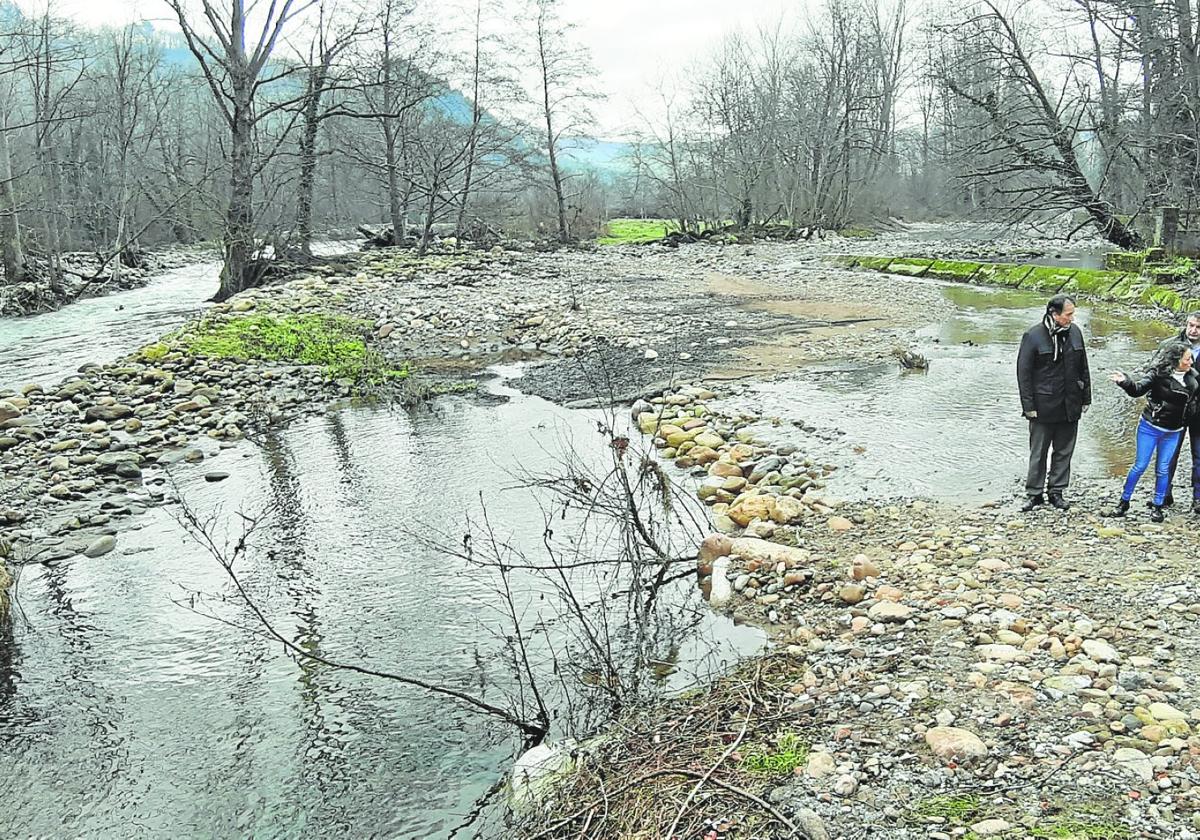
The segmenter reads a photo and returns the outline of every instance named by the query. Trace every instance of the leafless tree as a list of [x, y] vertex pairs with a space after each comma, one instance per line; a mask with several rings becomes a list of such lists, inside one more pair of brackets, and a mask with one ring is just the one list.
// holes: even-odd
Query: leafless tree
[[190, 50], [199, 67], [228, 129], [229, 194], [224, 229], [224, 263], [216, 299], [221, 301], [259, 281], [260, 267], [255, 263], [256, 239], [254, 187], [264, 163], [264, 153], [257, 148], [255, 135], [264, 120], [294, 104], [297, 98], [266, 103], [263, 89], [296, 72], [294, 66], [285, 66], [269, 73], [271, 56], [289, 24], [315, 4], [317, 0], [274, 0], [261, 18], [257, 34], [248, 33], [248, 6], [244, 0], [201, 0], [202, 15], [192, 14], [183, 0], [165, 0], [173, 9]]

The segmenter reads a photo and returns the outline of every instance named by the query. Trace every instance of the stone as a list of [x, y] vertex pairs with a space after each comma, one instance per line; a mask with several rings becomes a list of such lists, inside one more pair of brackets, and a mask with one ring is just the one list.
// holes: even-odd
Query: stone
[[983, 820], [971, 825], [971, 830], [977, 837], [991, 837], [1000, 835], [1010, 830], [1012, 825], [1003, 819], [994, 818]]
[[836, 773], [836, 761], [830, 753], [818, 750], [810, 753], [805, 768], [805, 774], [814, 779], [823, 779]]
[[1090, 658], [1097, 662], [1119, 662], [1121, 658], [1119, 653], [1108, 643], [1099, 639], [1088, 639], [1083, 642], [1082, 647], [1085, 654]]
[[854, 559], [851, 571], [851, 575], [854, 580], [859, 581], [869, 578], [874, 578], [879, 577], [880, 572], [877, 566], [872, 562], [864, 557]]
[[706, 564], [710, 564], [720, 557], [729, 555], [733, 549], [733, 540], [728, 536], [721, 534], [709, 534], [702, 542], [698, 552], [698, 562]]
[[120, 451], [118, 452], [105, 452], [100, 454], [97, 458], [95, 463], [98, 470], [111, 470], [122, 464], [132, 464], [139, 467], [143, 460], [142, 456], [136, 452], [128, 451]]
[[4, 422], [21, 416], [21, 411], [16, 408], [11, 402], [5, 401], [0, 401], [0, 422]]
[[223, 481], [229, 477], [229, 473], [222, 471], [213, 471], [205, 473], [204, 477], [207, 482], [212, 483]]
[[833, 790], [836, 795], [844, 797], [852, 796], [857, 790], [859, 785], [858, 781], [853, 775], [845, 774], [838, 778], [834, 785]]
[[811, 556], [806, 550], [783, 545], [752, 537], [741, 537], [733, 540], [731, 553], [742, 557], [745, 562], [757, 562], [762, 566], [773, 567], [781, 563], [788, 568], [805, 565], [810, 562]]
[[788, 496], [781, 496], [776, 498], [772, 519], [779, 524], [792, 524], [802, 519], [808, 509], [799, 500]]
[[911, 618], [915, 612], [914, 608], [890, 601], [883, 601], [872, 606], [868, 612], [868, 617], [873, 620], [888, 623], [901, 623]]
[[85, 418], [90, 421], [102, 420], [107, 422], [127, 418], [133, 414], [133, 410], [129, 406], [120, 404], [113, 404], [111, 405], [99, 405], [93, 406], [85, 412]]
[[99, 557], [112, 551], [116, 546], [116, 538], [111, 535], [105, 535], [98, 538], [88, 545], [84, 551], [84, 555], [89, 558], [94, 558]]
[[827, 521], [827, 526], [830, 531], [837, 533], [843, 533], [853, 529], [853, 523], [847, 518], [839, 516], [832, 516]]
[[746, 527], [752, 520], [757, 519], [765, 521], [771, 519], [775, 509], [775, 497], [764, 495], [742, 495], [730, 507], [727, 513], [729, 517], [741, 526]]
[[1090, 688], [1092, 684], [1092, 679], [1085, 675], [1076, 674], [1072, 675], [1056, 675], [1046, 678], [1041, 683], [1039, 687], [1053, 699], [1061, 699], [1062, 697], [1074, 695], [1083, 689]]
[[1125, 747], [1116, 749], [1113, 755], [1114, 762], [1120, 767], [1143, 782], [1150, 782], [1153, 778], [1153, 767], [1148, 756], [1136, 749]]
[[844, 603], [853, 605], [861, 602], [865, 595], [865, 587], [858, 584], [846, 584], [838, 591], [838, 596]]
[[929, 729], [925, 734], [925, 741], [933, 753], [943, 760], [961, 763], [966, 763], [986, 757], [988, 753], [987, 747], [979, 737], [968, 730], [955, 727], [938, 726]]
[[1148, 709], [1153, 718], [1157, 721], [1188, 721], [1188, 715], [1182, 711], [1162, 702], [1154, 702], [1149, 705]]

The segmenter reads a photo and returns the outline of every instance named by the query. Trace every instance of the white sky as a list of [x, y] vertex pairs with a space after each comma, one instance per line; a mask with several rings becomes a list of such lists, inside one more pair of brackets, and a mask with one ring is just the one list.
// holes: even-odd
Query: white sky
[[[600, 84], [609, 96], [593, 108], [598, 124], [596, 133], [604, 138], [621, 135], [637, 124], [634, 102], [652, 99], [654, 89], [665, 76], [684, 73], [690, 62], [716, 45], [724, 33], [738, 27], [749, 28], [778, 21], [785, 9], [795, 10], [808, 4], [803, 0], [560, 0], [562, 15], [577, 24], [576, 39], [590, 49]], [[177, 29], [165, 0], [50, 0], [54, 14], [73, 18], [88, 26], [121, 25], [131, 21], [152, 20], [159, 29]], [[16, 0], [27, 11], [41, 12], [48, 0]]]

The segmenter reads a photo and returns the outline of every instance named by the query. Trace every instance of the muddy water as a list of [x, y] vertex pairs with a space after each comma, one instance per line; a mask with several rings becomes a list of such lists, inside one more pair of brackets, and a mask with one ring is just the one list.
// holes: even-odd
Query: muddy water
[[[768, 417], [801, 418], [816, 430], [808, 446], [821, 461], [834, 461], [843, 467], [831, 477], [830, 490], [845, 497], [914, 495], [964, 501], [1000, 500], [1021, 490], [1027, 457], [1027, 422], [1021, 417], [1015, 378], [1015, 361], [1021, 334], [1042, 317], [1044, 297], [1024, 293], [945, 284], [940, 290], [945, 306], [936, 319], [919, 330], [914, 347], [931, 361], [928, 372], [904, 372], [890, 354], [894, 346], [882, 345], [865, 357], [805, 367], [790, 376], [755, 385], [729, 402], [731, 408], [748, 407]], [[1093, 378], [1094, 405], [1082, 422], [1074, 463], [1075, 475], [1095, 478], [1123, 476], [1132, 458], [1132, 435], [1140, 405], [1107, 381], [1106, 372], [1120, 368], [1131, 370], [1144, 362], [1157, 343], [1174, 332], [1169, 325], [1120, 317], [1101, 306], [1080, 306], [1077, 322], [1086, 335]], [[764, 421], [759, 428], [766, 439], [780, 436], [780, 431]]]
[[[291, 659], [259, 634], [218, 565], [187, 537], [167, 509], [151, 509], [106, 557], [25, 569], [17, 592], [22, 613], [11, 644], [0, 643], [0, 837], [447, 837], [509, 765], [520, 746], [509, 726], [411, 688]], [[179, 474], [181, 493], [198, 512], [213, 516], [217, 535], [238, 534], [238, 512], [269, 513], [240, 574], [280, 630], [310, 651], [462, 687], [500, 705], [510, 703], [509, 630], [494, 574], [431, 548], [418, 537], [439, 535], [460, 549], [467, 517], [480, 520], [484, 504], [498, 539], [541, 562], [543, 513], [554, 508], [546, 495], [514, 488], [524, 471], [552, 470], [566, 451], [582, 463], [604, 463], [607, 455], [596, 412], [570, 411], [502, 389], [510, 399], [498, 405], [447, 397], [423, 414], [353, 408], [300, 424], [263, 445], [224, 451], [212, 465], [232, 474], [221, 484], [206, 484], [194, 471]], [[762, 634], [713, 615], [698, 600], [691, 580], [668, 592], [649, 644], [651, 688], [679, 689], [762, 645]], [[549, 644], [564, 662], [582, 666], [548, 580], [518, 572], [512, 586], [560, 732], [587, 713], [586, 696], [555, 691]], [[621, 598], [600, 598], [621, 582], [581, 577], [581, 597], [611, 603], [619, 659], [628, 640]], [[581, 516], [554, 516], [555, 542], [568, 558], [574, 545], [602, 557], [606, 543], [585, 541]], [[492, 824], [480, 837], [504, 836], [503, 828]]]

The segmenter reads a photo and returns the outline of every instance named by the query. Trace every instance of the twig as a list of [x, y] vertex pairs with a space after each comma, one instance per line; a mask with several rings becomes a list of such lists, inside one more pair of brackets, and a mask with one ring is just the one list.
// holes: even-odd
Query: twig
[[[717, 761], [712, 764], [704, 775], [694, 785], [683, 803], [678, 810], [674, 819], [664, 836], [664, 840], [671, 840], [674, 836], [676, 830], [685, 813], [699, 791], [710, 778], [717, 768], [722, 765], [737, 748], [745, 737], [754, 707], [754, 702], [751, 697], [739, 734]], [[756, 670], [756, 680], [759, 675]]]

